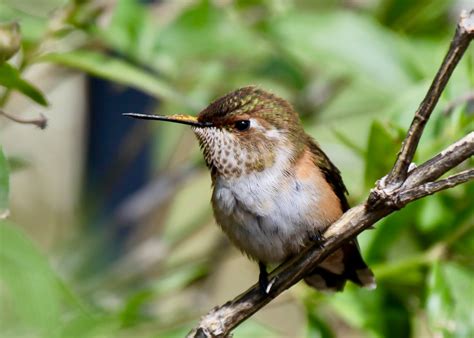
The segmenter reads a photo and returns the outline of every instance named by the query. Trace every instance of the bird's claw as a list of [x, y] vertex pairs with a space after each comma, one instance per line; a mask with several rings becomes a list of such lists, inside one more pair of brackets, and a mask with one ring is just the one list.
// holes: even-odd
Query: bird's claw
[[319, 230], [315, 231], [317, 232], [313, 232], [309, 233], [309, 238], [311, 242], [317, 243], [322, 249], [324, 246], [323, 241], [324, 243], [324, 237], [321, 231]]

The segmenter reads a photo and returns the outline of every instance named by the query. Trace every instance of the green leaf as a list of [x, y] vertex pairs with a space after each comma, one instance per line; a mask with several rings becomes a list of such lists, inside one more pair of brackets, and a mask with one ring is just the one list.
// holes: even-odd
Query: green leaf
[[452, 3], [444, 0], [419, 0], [417, 1], [380, 1], [378, 11], [379, 20], [385, 25], [404, 32], [405, 34], [410, 33], [415, 33], [419, 34], [424, 33], [442, 33], [449, 27], [439, 22], [444, 22], [446, 12], [452, 9]]
[[7, 298], [2, 300], [2, 310], [0, 314], [0, 322], [6, 323], [5, 317], [9, 318], [13, 313], [21, 322], [23, 327], [51, 333], [58, 327], [60, 316], [60, 295], [61, 285], [45, 258], [22, 232], [12, 224], [6, 221], [0, 221], [0, 279], [6, 288], [6, 294]]
[[8, 63], [0, 64], [0, 86], [3, 86], [9, 89], [17, 90], [37, 103], [43, 106], [47, 106], [48, 103], [43, 95], [40, 90], [28, 82], [21, 78], [21, 75], [19, 71]]
[[8, 162], [5, 157], [1, 147], [0, 148], [0, 219], [4, 219], [4, 218], [8, 217], [9, 211], [8, 207], [9, 195], [9, 167]]
[[428, 283], [428, 295], [426, 305], [431, 331], [435, 334], [446, 337], [472, 337], [474, 334], [474, 324], [472, 308], [472, 301], [474, 298], [474, 276], [472, 272], [458, 265], [451, 263], [442, 263], [436, 262], [432, 268]]
[[156, 29], [151, 29], [152, 35], [147, 34], [152, 24], [152, 18], [146, 14], [150, 14], [145, 6], [134, 0], [118, 0], [110, 24], [103, 30], [97, 32], [109, 45], [114, 47], [115, 50], [119, 50], [121, 53], [143, 61], [154, 45], [156, 37]]
[[[11, 21], [12, 19], [21, 23], [21, 39], [24, 48], [26, 43], [34, 43], [42, 38], [47, 26], [48, 20], [46, 20], [51, 13], [52, 10], [46, 10], [47, 13], [43, 19], [39, 15], [32, 16], [27, 14], [26, 12], [7, 4], [6, 1], [0, 1], [0, 21]], [[31, 9], [34, 2], [30, 1], [28, 3], [24, 2], [26, 6]], [[17, 5], [20, 1], [9, 0], [11, 3], [15, 2]], [[45, 6], [41, 6], [43, 11], [45, 10]], [[37, 9], [34, 14], [38, 14]]]
[[347, 135], [335, 128], [333, 128], [332, 131], [333, 133], [339, 141], [352, 151], [356, 155], [361, 157], [365, 157], [367, 155], [366, 154], [365, 150], [360, 147], [354, 142]]
[[368, 337], [372, 337], [376, 336], [376, 332], [382, 331], [381, 327], [383, 324], [382, 318], [384, 314], [380, 312], [380, 296], [381, 292], [378, 290], [373, 291], [361, 290], [357, 290], [346, 288], [343, 293], [338, 293], [328, 299], [328, 301], [333, 310], [349, 325], [365, 330], [364, 334]]
[[420, 204], [420, 211], [418, 215], [418, 220], [417, 224], [419, 229], [426, 233], [432, 231], [442, 228], [444, 224], [449, 224], [451, 229], [453, 222], [453, 215], [449, 211], [447, 204], [443, 201], [440, 195], [437, 194], [422, 200]]
[[[56, 336], [65, 338], [74, 337], [86, 338], [109, 337], [119, 337], [120, 328], [121, 330], [120, 323], [116, 316], [109, 316], [100, 314], [96, 314], [93, 316], [78, 316], [67, 321], [66, 325], [62, 327], [60, 333]], [[129, 337], [129, 335], [125, 334], [121, 337]], [[135, 335], [131, 335], [135, 337]]]
[[448, 263], [443, 266], [442, 269], [453, 300], [455, 305], [454, 309], [455, 331], [457, 337], [474, 337], [474, 315], [473, 311], [474, 289], [474, 274], [471, 269], [467, 269], [460, 265], [452, 263]]
[[387, 175], [392, 166], [400, 144], [398, 137], [387, 125], [382, 124], [382, 122], [376, 120], [372, 123], [369, 137], [366, 157], [365, 186], [369, 188], [373, 186], [377, 180], [386, 175]]
[[348, 285], [344, 292], [335, 294], [328, 300], [333, 309], [350, 325], [363, 330], [363, 337], [382, 337], [390, 338], [407, 337], [410, 331], [409, 314], [399, 295], [393, 293], [389, 290], [383, 287], [379, 287], [375, 290], [366, 290]]
[[50, 18], [52, 13], [59, 7], [64, 5], [66, 1], [62, 0], [42, 0], [28, 1], [6, 0], [2, 0], [1, 2], [13, 9], [19, 12], [25, 16], [39, 17]]
[[204, 276], [207, 272], [207, 267], [200, 264], [196, 264], [194, 265], [188, 265], [160, 278], [151, 286], [138, 291], [128, 298], [120, 314], [122, 326], [130, 326], [135, 325], [141, 317], [144, 305], [152, 300], [156, 300], [169, 295], [174, 292], [178, 292], [183, 289], [192, 282]]
[[374, 20], [366, 16], [349, 11], [342, 12], [330, 11], [315, 13], [300, 11], [294, 11], [283, 16], [279, 16], [269, 24], [272, 39], [298, 58], [312, 64], [316, 59], [319, 66], [326, 71], [330, 68], [335, 72], [345, 71], [369, 78], [375, 83], [392, 90], [403, 89], [410, 81], [409, 77], [404, 70], [403, 60], [396, 36], [382, 27]]
[[309, 338], [331, 338], [335, 337], [335, 336], [327, 322], [323, 319], [318, 316], [311, 308], [306, 309], [307, 313], [307, 319], [308, 325], [306, 337]]
[[451, 320], [451, 314], [454, 307], [453, 300], [451, 296], [439, 263], [436, 262], [431, 269], [431, 273], [428, 284], [428, 291], [429, 295], [427, 301], [427, 310], [431, 328], [435, 332], [443, 332], [448, 331], [447, 328]]
[[55, 53], [44, 55], [36, 61], [41, 62], [47, 61], [84, 71], [93, 75], [136, 88], [157, 97], [171, 100], [185, 104], [191, 108], [197, 109], [196, 105], [190, 102], [170, 87], [156, 76], [151, 75], [138, 67], [120, 59], [95, 52], [81, 50], [65, 53]]
[[[378, 223], [376, 227], [377, 231], [371, 232], [371, 237], [364, 252], [364, 257], [371, 263], [389, 263], [388, 259], [391, 252], [397, 255], [393, 256], [397, 259], [410, 257], [414, 254], [407, 251], [405, 239], [409, 233], [407, 228], [409, 228], [413, 219], [416, 215], [416, 209], [410, 205], [404, 209], [390, 215]], [[400, 243], [404, 246], [403, 250], [399, 247]], [[399, 277], [403, 278], [405, 276], [402, 275]]]
[[276, 337], [277, 333], [275, 329], [269, 326], [263, 324], [251, 319], [244, 322], [236, 328], [234, 329], [233, 334], [234, 332], [234, 337], [239, 338], [239, 337], [243, 338], [248, 337]]
[[204, 59], [206, 63], [215, 58], [228, 57], [238, 63], [256, 58], [266, 47], [261, 40], [255, 38], [252, 33], [233, 16], [221, 6], [216, 5], [211, 1], [201, 0], [188, 7], [173, 21], [157, 34], [156, 50], [164, 54], [168, 54], [172, 57], [191, 62]]

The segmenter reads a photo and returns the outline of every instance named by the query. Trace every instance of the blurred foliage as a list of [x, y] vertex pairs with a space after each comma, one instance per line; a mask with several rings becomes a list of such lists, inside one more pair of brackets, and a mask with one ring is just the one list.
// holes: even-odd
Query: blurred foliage
[[8, 207], [9, 203], [9, 165], [1, 147], [0, 148], [0, 219], [6, 218], [9, 213]]
[[[458, 14], [457, 2], [441, 0], [309, 1], [236, 0], [232, 1], [164, 1], [146, 5], [134, 0], [105, 1], [75, 0], [5, 0], [0, 3], [0, 22], [18, 22], [21, 28], [21, 50], [11, 59], [12, 53], [0, 58], [0, 108], [5, 104], [11, 91], [18, 91], [42, 106], [47, 104], [44, 94], [22, 77], [24, 70], [38, 63], [52, 63], [75, 69], [147, 92], [158, 99], [160, 112], [195, 113], [221, 94], [246, 84], [258, 84], [284, 96], [298, 108], [308, 132], [315, 137], [342, 170], [352, 203], [361, 202], [375, 182], [391, 168], [403, 136], [449, 44]], [[142, 222], [155, 224], [154, 230], [141, 235], [124, 257], [101, 271], [85, 276], [81, 273], [99, 243], [86, 235], [50, 254], [42, 253], [20, 227], [5, 220], [0, 225], [0, 323], [2, 336], [92, 337], [182, 337], [210, 305], [199, 300], [210, 293], [209, 279], [221, 263], [225, 244], [205, 233], [212, 218], [206, 196], [210, 196], [208, 177], [193, 139], [183, 129], [155, 126], [156, 169], [160, 186], [153, 209]], [[378, 289], [370, 292], [349, 285], [343, 294], [323, 295], [304, 287], [291, 294], [305, 307], [307, 327], [299, 331], [309, 337], [359, 336], [364, 337], [472, 337], [474, 333], [474, 229], [474, 185], [468, 184], [414, 203], [378, 223], [375, 229], [359, 236], [363, 253], [378, 278]], [[443, 108], [474, 89], [474, 55], [472, 46], [450, 81], [422, 139], [415, 161], [422, 162], [474, 128], [473, 102], [462, 102], [443, 115]], [[0, 216], [8, 209], [9, 164], [24, 163], [17, 155], [0, 152]], [[281, 335], [276, 330], [251, 319], [236, 330], [236, 337]], [[19, 34], [16, 24], [1, 25], [3, 34], [12, 26], [11, 34]], [[187, 174], [174, 175], [177, 167], [192, 168]], [[200, 245], [189, 244], [197, 237]], [[471, 158], [463, 167], [474, 165]], [[14, 176], [17, 165], [10, 165]], [[50, 264], [51, 256], [58, 264]]]
[[11, 89], [17, 90], [30, 98], [35, 102], [41, 105], [46, 106], [47, 102], [42, 93], [36, 88], [31, 84], [21, 78], [19, 71], [14, 67], [7, 63], [0, 64], [0, 85], [6, 88]]
[[6, 23], [0, 23], [0, 62], [4, 63], [19, 51], [21, 44], [20, 25], [16, 22], [10, 22]]

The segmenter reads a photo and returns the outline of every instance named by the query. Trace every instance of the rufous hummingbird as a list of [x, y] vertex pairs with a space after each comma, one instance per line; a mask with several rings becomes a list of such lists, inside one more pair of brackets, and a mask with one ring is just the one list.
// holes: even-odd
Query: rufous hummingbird
[[[307, 246], [321, 239], [320, 234], [350, 208], [345, 195], [347, 192], [339, 171], [317, 144], [304, 130], [297, 113], [287, 101], [255, 86], [248, 86], [230, 93], [214, 101], [197, 116], [183, 115], [160, 116], [129, 113], [123, 115], [136, 118], [166, 121], [190, 125], [198, 140], [211, 175], [213, 188], [212, 205], [216, 221], [234, 245], [250, 258], [258, 262], [260, 270], [259, 281], [261, 291], [268, 292], [267, 264], [280, 263], [297, 254]], [[320, 290], [341, 291], [347, 280], [364, 287], [375, 288], [374, 275], [362, 259], [356, 239], [346, 243], [308, 273], [305, 278], [306, 283]]]

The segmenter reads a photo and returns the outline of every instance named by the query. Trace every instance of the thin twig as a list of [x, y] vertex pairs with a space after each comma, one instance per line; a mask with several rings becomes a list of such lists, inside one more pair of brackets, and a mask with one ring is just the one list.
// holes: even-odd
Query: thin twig
[[474, 132], [471, 132], [432, 158], [410, 172], [406, 180], [403, 184], [403, 188], [410, 188], [424, 183], [429, 181], [433, 181], [437, 179], [446, 172], [448, 167], [456, 166], [470, 157], [474, 155]]
[[405, 190], [397, 194], [397, 204], [404, 205], [416, 199], [427, 196], [446, 189], [451, 188], [458, 185], [474, 179], [474, 169], [469, 169], [456, 174], [452, 175], [444, 179], [434, 182], [429, 182], [413, 188]]
[[409, 166], [413, 159], [418, 144], [424, 128], [428, 120], [438, 101], [440, 96], [456, 66], [466, 50], [474, 36], [474, 10], [469, 13], [463, 12], [448, 51], [425, 97], [416, 112], [413, 120], [393, 168], [384, 182], [388, 185], [397, 185], [403, 182], [407, 176]]
[[45, 129], [47, 126], [47, 119], [41, 112], [39, 117], [31, 119], [23, 119], [9, 114], [2, 110], [0, 110], [0, 115], [2, 115], [8, 119], [17, 123], [24, 124], [31, 124], [36, 126], [40, 128], [41, 129]]

